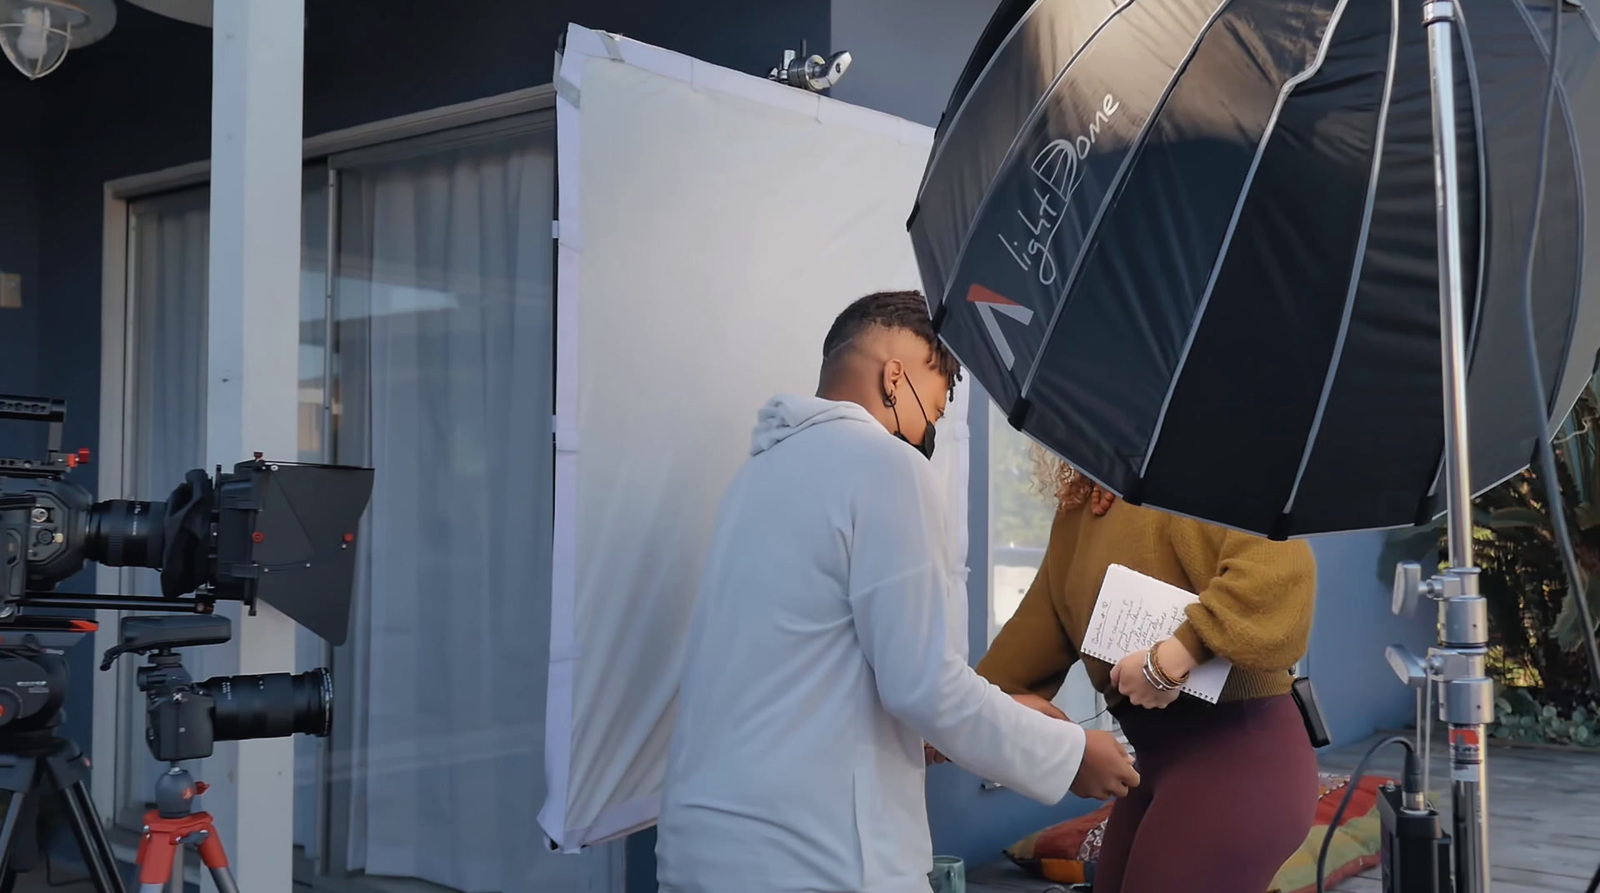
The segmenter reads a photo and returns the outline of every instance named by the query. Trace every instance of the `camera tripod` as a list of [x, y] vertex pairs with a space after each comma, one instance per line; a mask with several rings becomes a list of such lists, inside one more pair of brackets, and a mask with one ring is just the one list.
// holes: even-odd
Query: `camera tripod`
[[6, 803], [0, 830], [0, 890], [10, 893], [17, 874], [33, 869], [41, 857], [43, 844], [37, 837], [37, 819], [47, 797], [59, 801], [74, 833], [97, 893], [126, 893], [113, 852], [101, 826], [86, 784], [90, 763], [76, 744], [47, 730], [17, 734], [0, 734], [0, 793]]
[[[0, 893], [10, 893], [18, 874], [35, 868], [47, 844], [36, 835], [40, 811], [51, 799], [61, 805], [74, 834], [96, 893], [128, 893], [86, 784], [90, 764], [74, 742], [47, 732], [0, 735], [0, 795], [5, 797], [4, 818], [0, 825]], [[144, 829], [135, 862], [139, 872], [139, 893], [183, 892], [185, 847], [195, 847], [221, 893], [239, 893], [222, 843], [209, 813], [193, 811], [193, 799], [206, 790], [206, 784], [194, 781], [187, 771], [175, 764], [155, 783], [156, 806], [145, 814]]]
[[209, 813], [192, 811], [193, 799], [207, 789], [206, 783], [194, 781], [187, 771], [174, 762], [155, 784], [156, 806], [145, 814], [145, 827], [136, 859], [140, 872], [140, 893], [158, 893], [169, 886], [176, 893], [182, 893], [184, 881], [184, 847], [191, 846], [197, 850], [202, 862], [209, 870], [219, 893], [239, 893], [223, 846]]

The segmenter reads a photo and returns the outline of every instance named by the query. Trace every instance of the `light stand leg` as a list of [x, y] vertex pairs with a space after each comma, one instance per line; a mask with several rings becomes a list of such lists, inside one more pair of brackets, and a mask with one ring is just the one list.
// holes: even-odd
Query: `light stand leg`
[[1486, 769], [1483, 746], [1485, 726], [1493, 718], [1492, 686], [1485, 673], [1488, 611], [1480, 594], [1472, 550], [1472, 519], [1466, 383], [1466, 335], [1463, 287], [1454, 59], [1453, 55], [1456, 9], [1453, 0], [1433, 0], [1424, 4], [1424, 21], [1428, 38], [1432, 97], [1439, 256], [1446, 492], [1451, 570], [1445, 574], [1440, 609], [1440, 645], [1431, 651], [1441, 688], [1440, 713], [1449, 728], [1457, 892], [1488, 893], [1490, 886]]

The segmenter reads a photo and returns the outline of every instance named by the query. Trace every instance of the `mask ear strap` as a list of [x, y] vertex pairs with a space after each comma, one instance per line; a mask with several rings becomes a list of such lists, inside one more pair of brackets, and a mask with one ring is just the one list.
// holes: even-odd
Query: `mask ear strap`
[[914, 399], [917, 403], [919, 410], [923, 416], [926, 424], [931, 426], [933, 423], [927, 416], [925, 408], [920, 401], [920, 397], [917, 393], [914, 385], [908, 375], [906, 382], [912, 391]]

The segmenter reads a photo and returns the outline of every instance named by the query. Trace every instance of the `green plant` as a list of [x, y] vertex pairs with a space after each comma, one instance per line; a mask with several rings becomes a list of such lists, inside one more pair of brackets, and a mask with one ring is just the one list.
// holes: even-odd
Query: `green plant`
[[[1538, 474], [1530, 470], [1481, 495], [1474, 504], [1474, 559], [1481, 569], [1480, 584], [1490, 612], [1490, 673], [1501, 682], [1514, 686], [1531, 684], [1553, 694], [1587, 690], [1590, 683], [1575, 593], [1570, 591], [1560, 552], [1549, 524], [1545, 487]], [[1583, 594], [1595, 614], [1600, 615], [1600, 397], [1592, 380], [1555, 436], [1558, 478], [1577, 555], [1585, 577]], [[1443, 520], [1390, 534], [1379, 560], [1379, 578], [1391, 584], [1396, 562], [1417, 559], [1430, 565], [1443, 560]]]
[[1491, 737], [1498, 739], [1516, 741], [1531, 741], [1600, 748], [1600, 703], [1590, 702], [1563, 710], [1554, 704], [1544, 702], [1528, 689], [1506, 689], [1496, 700], [1496, 721], [1492, 728]]

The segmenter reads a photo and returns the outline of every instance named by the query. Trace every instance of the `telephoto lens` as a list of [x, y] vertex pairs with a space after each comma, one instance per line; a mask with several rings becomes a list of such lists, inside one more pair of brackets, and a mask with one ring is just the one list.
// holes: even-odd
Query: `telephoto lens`
[[299, 674], [282, 673], [211, 678], [195, 686], [214, 698], [213, 717], [214, 740], [250, 740], [302, 734], [324, 737], [331, 732], [333, 695], [331, 674], [325, 667]]

